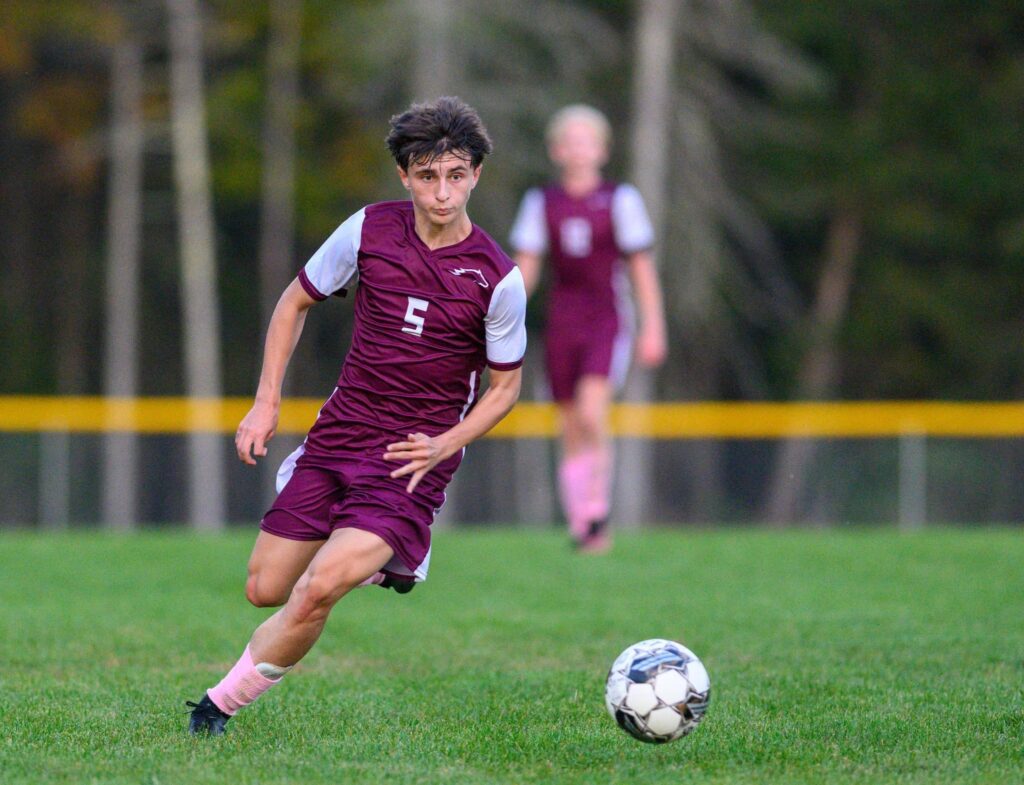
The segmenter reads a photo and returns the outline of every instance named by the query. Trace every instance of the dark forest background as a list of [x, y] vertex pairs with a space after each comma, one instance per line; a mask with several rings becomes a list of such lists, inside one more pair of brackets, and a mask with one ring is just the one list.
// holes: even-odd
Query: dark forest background
[[[279, 291], [340, 221], [369, 201], [404, 197], [383, 143], [388, 117], [414, 100], [455, 93], [481, 110], [496, 147], [471, 205], [472, 218], [503, 244], [523, 190], [551, 176], [541, 136], [548, 116], [566, 102], [590, 102], [610, 115], [617, 136], [609, 175], [634, 182], [644, 194], [656, 222], [671, 341], [670, 361], [653, 376], [634, 376], [627, 396], [635, 400], [1014, 399], [1024, 398], [1024, 6], [1011, 0], [542, 0], [518, 3], [495, 0], [8, 0], [0, 5], [0, 353], [0, 394], [251, 395], [258, 377], [263, 329]], [[350, 328], [350, 304], [333, 300], [313, 311], [287, 381], [287, 394], [324, 397], [336, 378]], [[774, 464], [757, 490], [767, 519], [791, 520], [814, 454], [786, 442], [757, 463]], [[697, 444], [686, 470], [699, 517], [711, 517], [729, 495], [722, 446]], [[196, 435], [190, 446], [191, 487], [209, 488], [208, 520], [223, 517], [221, 447]], [[650, 449], [627, 445], [622, 456], [639, 482], [623, 499], [640, 499], [652, 469]], [[131, 452], [110, 438], [108, 476], [134, 471]], [[545, 395], [536, 361], [527, 364], [526, 399]], [[111, 504], [126, 493], [124, 484], [107, 489]]]
[[[781, 399], [796, 397], [1010, 399], [1024, 394], [1024, 143], [1024, 10], [1018, 2], [779, 0], [757, 2], [666, 2], [674, 30], [668, 113], [661, 135], [662, 267], [667, 286], [674, 352], [656, 382], [660, 398]], [[474, 219], [504, 243], [521, 191], [550, 175], [540, 135], [549, 113], [567, 101], [590, 101], [610, 114], [618, 133], [611, 175], [629, 179], [637, 166], [632, 111], [642, 103], [635, 71], [645, 41], [636, 37], [644, 2], [326, 2], [262, 3], [221, 0], [199, 5], [214, 226], [215, 274], [224, 392], [247, 396], [258, 374], [262, 286], [270, 268], [278, 288], [345, 216], [369, 201], [401, 196], [382, 142], [388, 116], [427, 91], [457, 93], [480, 108], [495, 137], [496, 151], [472, 206]], [[7, 393], [102, 393], [107, 275], [110, 257], [111, 145], [115, 52], [126, 43], [138, 48], [142, 149], [138, 391], [147, 394], [185, 394], [180, 264], [174, 177], [168, 4], [8, 0], [0, 11], [0, 227], [3, 240], [0, 390]], [[273, 100], [286, 104], [295, 218], [283, 227], [282, 257], [261, 270], [261, 235], [267, 231], [266, 135], [273, 130]], [[334, 378], [350, 310], [339, 302], [317, 312], [292, 383], [292, 392], [320, 396]], [[440, 37], [424, 46], [434, 10], [449, 14]], [[829, 367], [815, 378], [808, 366], [824, 353]]]

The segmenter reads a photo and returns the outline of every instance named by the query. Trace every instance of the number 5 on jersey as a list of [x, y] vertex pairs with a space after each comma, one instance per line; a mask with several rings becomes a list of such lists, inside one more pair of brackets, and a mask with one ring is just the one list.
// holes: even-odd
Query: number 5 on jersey
[[408, 305], [405, 317], [406, 326], [402, 328], [402, 332], [417, 336], [422, 335], [425, 320], [423, 315], [429, 307], [429, 302], [425, 300], [408, 296]]

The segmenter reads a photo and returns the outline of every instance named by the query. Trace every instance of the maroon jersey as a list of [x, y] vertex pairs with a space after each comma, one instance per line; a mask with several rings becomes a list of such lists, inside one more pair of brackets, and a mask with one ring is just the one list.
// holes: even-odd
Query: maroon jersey
[[309, 296], [321, 300], [356, 283], [354, 332], [335, 392], [324, 411], [339, 427], [318, 423], [307, 442], [306, 453], [329, 451], [352, 441], [354, 424], [401, 436], [419, 430], [433, 436], [456, 425], [476, 399], [484, 366], [506, 371], [521, 365], [526, 343], [524, 323], [525, 292], [518, 268], [487, 234], [474, 224], [470, 236], [456, 244], [431, 251], [416, 234], [412, 202], [406, 201], [369, 205], [344, 222], [314, 255], [298, 276]]
[[352, 343], [337, 385], [302, 445], [285, 460], [278, 473], [278, 497], [260, 525], [264, 531], [292, 540], [326, 540], [335, 529], [347, 527], [371, 531], [387, 543], [395, 554], [384, 569], [425, 580], [430, 560], [430, 524], [444, 501], [444, 490], [462, 459], [461, 451], [435, 466], [410, 495], [405, 489], [408, 479], [389, 476], [397, 465], [383, 460], [386, 445], [419, 430], [433, 437], [460, 422], [476, 399], [484, 366], [508, 371], [521, 365], [526, 343], [524, 323], [526, 296], [520, 271], [485, 232], [474, 225], [469, 236], [453, 246], [430, 250], [415, 232], [413, 206], [409, 201], [370, 205], [343, 222], [298, 274], [308, 295], [320, 301], [357, 283]]
[[510, 237], [516, 251], [547, 255], [551, 273], [545, 336], [545, 359], [554, 399], [571, 400], [578, 379], [591, 373], [609, 377], [617, 387], [623, 382], [628, 367], [632, 312], [622, 257], [651, 247], [654, 233], [638, 190], [629, 185], [606, 182], [581, 199], [570, 196], [559, 184], [527, 191]]
[[548, 255], [552, 276], [552, 285], [549, 302], [549, 315], [557, 319], [569, 309], [581, 317], [612, 317], [616, 312], [621, 260], [624, 255], [649, 248], [653, 243], [653, 231], [639, 192], [629, 185], [606, 182], [582, 198], [571, 197], [559, 184], [529, 191], [524, 198], [511, 237], [514, 250]]

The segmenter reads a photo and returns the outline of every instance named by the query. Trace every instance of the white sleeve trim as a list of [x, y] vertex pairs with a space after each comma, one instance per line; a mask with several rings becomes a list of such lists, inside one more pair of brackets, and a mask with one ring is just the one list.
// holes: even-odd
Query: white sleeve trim
[[358, 271], [357, 260], [361, 241], [362, 227], [365, 217], [365, 207], [344, 221], [329, 237], [304, 266], [305, 278], [326, 298], [351, 283]]
[[499, 282], [495, 288], [485, 320], [486, 350], [488, 364], [495, 367], [508, 366], [516, 367], [522, 362], [526, 348], [527, 337], [525, 325], [525, 318], [527, 297], [521, 272], [518, 267], [513, 267], [511, 271]]
[[616, 242], [621, 253], [628, 254], [648, 249], [654, 245], [654, 231], [640, 192], [634, 186], [627, 184], [620, 184], [614, 192], [612, 202], [612, 218]]
[[517, 216], [510, 234], [511, 247], [517, 252], [541, 254], [546, 253], [548, 246], [548, 236], [544, 194], [540, 188], [534, 188], [527, 191], [523, 198]]

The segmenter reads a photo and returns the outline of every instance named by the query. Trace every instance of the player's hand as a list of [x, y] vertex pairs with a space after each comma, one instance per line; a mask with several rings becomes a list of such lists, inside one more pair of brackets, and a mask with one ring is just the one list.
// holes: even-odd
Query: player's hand
[[255, 457], [265, 457], [267, 453], [267, 443], [275, 436], [279, 411], [278, 407], [271, 404], [256, 402], [241, 422], [236, 433], [235, 442], [237, 455], [242, 462], [248, 465], [256, 465]]
[[664, 332], [659, 329], [648, 328], [641, 331], [637, 344], [637, 359], [640, 365], [645, 368], [656, 368], [664, 362], [667, 356], [667, 344]]
[[407, 488], [407, 493], [412, 493], [424, 475], [440, 462], [445, 457], [441, 443], [436, 439], [421, 433], [407, 435], [408, 440], [389, 444], [383, 456], [385, 460], [394, 461], [406, 461], [405, 465], [391, 472], [389, 477], [396, 478], [411, 475]]

